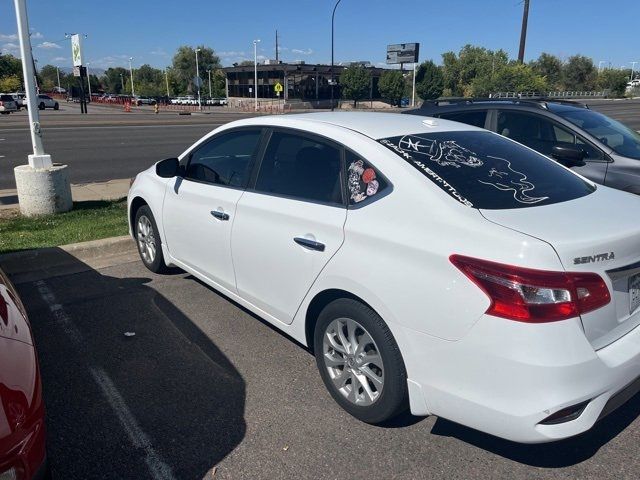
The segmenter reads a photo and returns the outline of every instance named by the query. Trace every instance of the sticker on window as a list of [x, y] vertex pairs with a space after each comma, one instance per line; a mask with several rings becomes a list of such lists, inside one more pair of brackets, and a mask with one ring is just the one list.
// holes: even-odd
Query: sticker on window
[[348, 170], [348, 188], [351, 203], [359, 203], [375, 195], [380, 189], [380, 185], [381, 179], [377, 178], [376, 171], [360, 159], [354, 159], [349, 163]]
[[515, 208], [553, 203], [567, 200], [588, 194], [593, 190], [588, 184], [551, 160], [520, 145], [488, 132], [472, 131], [466, 132], [428, 133], [398, 136], [379, 140], [380, 143], [393, 151], [408, 162], [452, 197], [466, 206], [477, 208]]

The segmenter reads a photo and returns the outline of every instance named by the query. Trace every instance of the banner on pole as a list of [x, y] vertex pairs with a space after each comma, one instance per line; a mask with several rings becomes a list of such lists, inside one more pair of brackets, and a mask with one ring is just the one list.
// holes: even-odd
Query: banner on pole
[[81, 66], [83, 63], [82, 59], [82, 55], [81, 34], [74, 34], [71, 36], [72, 58], [73, 62], [73, 66]]

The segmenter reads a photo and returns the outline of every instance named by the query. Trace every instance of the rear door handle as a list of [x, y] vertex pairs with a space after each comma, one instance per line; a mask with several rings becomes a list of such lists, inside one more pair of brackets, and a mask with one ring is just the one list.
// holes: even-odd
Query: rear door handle
[[322, 243], [316, 241], [301, 237], [295, 237], [294, 240], [296, 243], [304, 247], [312, 250], [321, 251], [321, 252], [325, 250], [325, 245]]
[[210, 211], [211, 215], [220, 220], [225, 221], [229, 220], [230, 216], [226, 213], [218, 210]]

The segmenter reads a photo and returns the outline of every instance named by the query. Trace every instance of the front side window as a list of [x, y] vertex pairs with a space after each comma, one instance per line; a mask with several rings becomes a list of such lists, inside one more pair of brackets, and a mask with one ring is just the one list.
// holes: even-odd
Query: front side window
[[484, 131], [453, 131], [455, 132], [422, 133], [379, 139], [380, 143], [409, 163], [428, 179], [453, 198], [466, 206], [482, 209], [510, 209], [553, 204], [585, 196], [594, 191], [594, 187], [548, 158], [492, 133]]
[[191, 180], [225, 186], [241, 188], [246, 187], [255, 155], [257, 151], [261, 136], [261, 130], [241, 130], [217, 136], [197, 148], [190, 154], [184, 177]]
[[303, 200], [334, 204], [343, 204], [340, 178], [341, 162], [341, 148], [326, 141], [296, 134], [275, 131], [272, 135], [262, 161], [256, 182], [256, 191], [287, 196]]

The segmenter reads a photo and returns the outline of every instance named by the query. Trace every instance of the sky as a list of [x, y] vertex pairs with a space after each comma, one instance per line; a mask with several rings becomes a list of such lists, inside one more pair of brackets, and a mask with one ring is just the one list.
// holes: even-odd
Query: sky
[[[112, 0], [104, 4], [88, 0], [27, 0], [33, 52], [39, 66], [50, 64], [62, 67], [71, 67], [70, 41], [65, 38], [65, 33], [82, 33], [87, 35], [83, 47], [83, 55], [93, 68], [105, 69], [114, 66], [128, 66], [128, 58], [133, 56], [133, 68], [146, 63], [161, 68], [171, 64], [171, 58], [180, 45], [205, 45], [214, 49], [225, 67], [244, 60], [253, 60], [253, 40], [259, 38], [258, 59], [275, 58], [275, 30], [280, 31], [280, 60], [313, 63], [331, 63], [331, 12], [336, 0], [190, 0], [184, 3], [173, 0]], [[375, 65], [384, 66], [387, 44], [420, 42], [420, 61], [431, 59], [441, 64], [441, 53], [451, 50], [456, 51], [468, 43], [489, 48], [506, 50], [511, 58], [517, 57], [523, 6], [521, 0], [341, 0], [335, 14], [335, 62], [368, 61]], [[564, 60], [577, 53], [591, 57], [595, 64], [630, 67], [632, 61], [640, 61], [639, 25], [640, 1], [634, 0], [531, 0], [525, 61], [536, 59], [541, 52], [553, 53]], [[0, 52], [19, 56], [14, 1], [0, 0]]]

